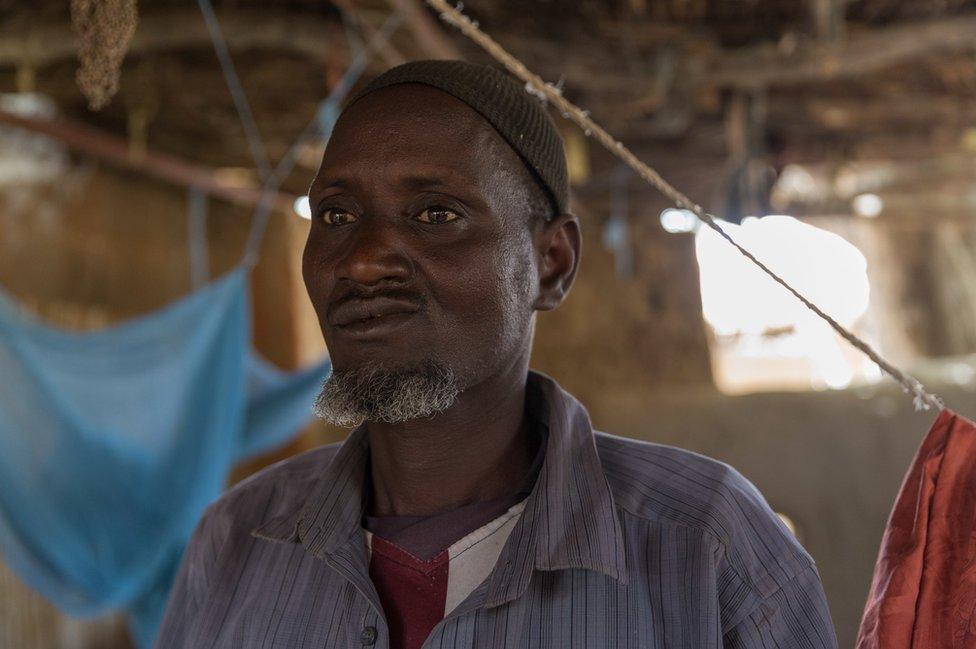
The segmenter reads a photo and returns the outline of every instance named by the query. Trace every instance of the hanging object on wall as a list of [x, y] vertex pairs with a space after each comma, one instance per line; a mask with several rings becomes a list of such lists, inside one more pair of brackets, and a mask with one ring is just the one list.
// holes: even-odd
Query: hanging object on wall
[[6, 563], [29, 585], [70, 615], [91, 616], [122, 608], [130, 609], [130, 626], [141, 648], [151, 645], [177, 563], [201, 511], [221, 493], [232, 464], [288, 442], [312, 416], [313, 399], [331, 368], [327, 360], [291, 374], [276, 370], [250, 352], [250, 321], [246, 269], [239, 268], [155, 313], [109, 328], [87, 333], [58, 330], [24, 314], [12, 300], [0, 293], [0, 550]]
[[925, 649], [937, 647], [948, 649], [972, 647], [976, 641], [976, 547], [973, 543], [976, 525], [976, 424], [944, 409], [920, 446], [898, 495], [885, 530], [855, 649]]
[[80, 38], [79, 61], [80, 65], [76, 77], [77, 84], [88, 101], [90, 110], [99, 110], [108, 104], [118, 89], [123, 61], [137, 26], [138, 16], [136, 0], [71, 0], [71, 13], [72, 23]]
[[723, 212], [725, 220], [737, 224], [749, 216], [765, 216], [772, 212], [770, 197], [776, 178], [776, 173], [769, 160], [770, 153], [765, 128], [765, 101], [761, 95], [734, 94], [728, 101], [726, 116], [726, 137], [729, 154]]

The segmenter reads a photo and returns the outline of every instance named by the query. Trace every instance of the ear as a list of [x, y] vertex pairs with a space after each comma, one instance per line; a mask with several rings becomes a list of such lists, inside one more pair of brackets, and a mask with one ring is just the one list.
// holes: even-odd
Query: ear
[[543, 224], [535, 235], [535, 247], [538, 260], [539, 282], [537, 296], [533, 304], [534, 310], [545, 311], [554, 309], [560, 305], [570, 290], [577, 272], [581, 253], [581, 236], [579, 220], [576, 215], [564, 213]]

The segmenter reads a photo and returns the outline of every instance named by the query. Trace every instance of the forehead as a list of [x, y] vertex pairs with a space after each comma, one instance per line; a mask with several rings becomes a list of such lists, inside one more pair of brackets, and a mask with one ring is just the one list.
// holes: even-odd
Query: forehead
[[[338, 175], [379, 174], [385, 171], [417, 171], [421, 168], [450, 177], [455, 181], [482, 182], [493, 173], [493, 168], [512, 162], [505, 159], [505, 149], [510, 148], [489, 123], [470, 107], [446, 92], [421, 84], [400, 84], [375, 91], [359, 99], [344, 112], [336, 124], [327, 146], [317, 180]], [[511, 156], [517, 164], [521, 164], [513, 150]]]

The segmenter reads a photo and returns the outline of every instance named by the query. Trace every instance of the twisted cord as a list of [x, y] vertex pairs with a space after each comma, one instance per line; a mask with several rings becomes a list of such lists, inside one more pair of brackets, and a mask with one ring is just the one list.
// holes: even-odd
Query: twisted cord
[[698, 218], [827, 323], [843, 338], [871, 359], [883, 371], [896, 380], [913, 399], [915, 410], [942, 409], [944, 405], [940, 398], [928, 392], [919, 380], [896, 367], [885, 359], [871, 346], [846, 328], [808, 299], [736, 241], [717, 223], [716, 218], [669, 183], [656, 171], [638, 158], [624, 145], [591, 119], [588, 113], [563, 97], [558, 87], [543, 80], [481, 30], [476, 23], [443, 0], [425, 0], [429, 5], [440, 13], [442, 19], [458, 29], [518, 78], [525, 82], [527, 92], [556, 106], [562, 114], [583, 129], [585, 134], [592, 137], [680, 208], [693, 212]]
[[228, 89], [230, 93], [244, 131], [246, 141], [262, 182], [267, 182], [272, 173], [271, 164], [249, 103], [236, 71], [219, 23], [210, 0], [198, 0], [198, 4], [204, 19]]

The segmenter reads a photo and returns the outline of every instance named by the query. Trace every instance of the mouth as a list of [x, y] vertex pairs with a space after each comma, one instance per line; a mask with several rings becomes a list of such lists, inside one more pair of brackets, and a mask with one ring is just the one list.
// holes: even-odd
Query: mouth
[[357, 299], [344, 302], [334, 309], [329, 320], [335, 330], [345, 335], [353, 335], [359, 337], [371, 337], [385, 334], [407, 322], [420, 311], [419, 305], [410, 301], [380, 297], [375, 298]]
[[343, 335], [361, 338], [380, 337], [393, 332], [416, 315], [417, 311], [412, 312], [398, 312], [385, 315], [369, 317], [340, 325], [336, 325], [336, 330]]

